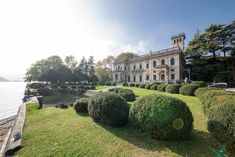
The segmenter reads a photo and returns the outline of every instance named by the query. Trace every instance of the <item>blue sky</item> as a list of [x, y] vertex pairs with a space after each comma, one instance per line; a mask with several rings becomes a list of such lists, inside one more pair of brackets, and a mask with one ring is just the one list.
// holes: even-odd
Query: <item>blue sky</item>
[[191, 40], [197, 28], [203, 31], [208, 25], [213, 24], [228, 23], [235, 19], [235, 1], [231, 0], [177, 0], [179, 1], [171, 0], [120, 0], [116, 1], [104, 0], [102, 1], [92, 1], [90, 6], [94, 7], [96, 18], [99, 20], [105, 19], [111, 21], [116, 20], [123, 24], [130, 37], [132, 41], [144, 39], [151, 40], [151, 45], [152, 49], [158, 49], [165, 48], [171, 46], [169, 40], [170, 36], [181, 32], [185, 32], [187, 37], [187, 41]]
[[58, 55], [63, 58], [67, 55], [74, 55], [79, 61], [83, 56], [88, 57], [93, 54], [96, 61], [104, 58], [109, 55], [116, 55], [121, 52], [126, 51], [142, 54], [148, 53], [151, 49], [153, 51], [171, 47], [170, 37], [181, 32], [185, 32], [186, 36], [186, 43], [191, 40], [197, 28], [203, 31], [208, 25], [213, 24], [229, 23], [235, 19], [235, 1], [233, 0], [170, 0], [42, 0], [38, 1], [26, 0], [13, 0], [9, 1], [0, 1], [0, 51], [1, 55], [0, 62], [0, 74], [16, 74], [14, 73], [24, 74], [27, 68], [37, 60], [46, 58], [52, 55]]

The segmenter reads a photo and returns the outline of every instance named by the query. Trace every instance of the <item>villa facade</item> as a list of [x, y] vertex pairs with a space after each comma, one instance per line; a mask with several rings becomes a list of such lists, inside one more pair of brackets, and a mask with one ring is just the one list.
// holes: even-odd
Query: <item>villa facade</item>
[[171, 37], [172, 45], [172, 47], [170, 48], [154, 52], [140, 56], [135, 57], [131, 59], [124, 59], [120, 61], [115, 61], [113, 65], [113, 81], [118, 83], [125, 82], [147, 83], [160, 82], [174, 82], [178, 80], [182, 80], [183, 78], [182, 74], [183, 72], [183, 57], [184, 45], [185, 35], [186, 34], [182, 33]]

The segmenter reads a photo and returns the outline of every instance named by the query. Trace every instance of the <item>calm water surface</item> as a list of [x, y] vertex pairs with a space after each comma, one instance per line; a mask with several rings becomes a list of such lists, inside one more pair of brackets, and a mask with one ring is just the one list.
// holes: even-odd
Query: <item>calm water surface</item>
[[0, 82], [0, 119], [8, 117], [16, 114], [19, 106], [22, 104], [22, 99], [23, 97], [26, 84], [25, 82]]

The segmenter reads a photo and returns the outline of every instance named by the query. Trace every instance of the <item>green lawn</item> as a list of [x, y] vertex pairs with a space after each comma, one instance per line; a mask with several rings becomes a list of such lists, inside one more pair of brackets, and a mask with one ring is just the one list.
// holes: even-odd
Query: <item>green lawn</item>
[[99, 85], [95, 87], [97, 88], [95, 89], [99, 90], [109, 88], [113, 86], [105, 86]]
[[159, 157], [159, 156], [174, 157], [178, 156], [199, 157], [207, 157], [214, 156], [207, 147], [216, 144], [214, 138], [211, 137], [206, 128], [206, 119], [202, 111], [198, 98], [194, 97], [185, 96], [177, 94], [169, 94], [161, 92], [136, 88], [130, 88], [133, 89], [138, 98], [144, 95], [153, 93], [173, 96], [182, 100], [190, 107], [194, 117], [194, 129], [190, 138], [186, 140], [176, 141], [162, 141], [149, 138], [143, 133], [138, 130], [132, 128], [128, 125], [120, 128], [117, 128], [94, 123], [88, 115], [77, 115], [72, 108], [67, 109], [49, 108], [41, 110], [37, 110], [34, 103], [27, 106], [27, 113], [23, 136], [23, 147], [15, 155], [28, 157], [29, 156], [69, 156], [67, 157], [76, 156], [117, 156], [150, 157], [154, 156]]

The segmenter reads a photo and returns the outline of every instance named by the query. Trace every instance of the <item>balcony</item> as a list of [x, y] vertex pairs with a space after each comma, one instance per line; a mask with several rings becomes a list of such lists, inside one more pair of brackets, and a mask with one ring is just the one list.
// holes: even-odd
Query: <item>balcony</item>
[[170, 67], [166, 64], [164, 65], [158, 65], [153, 68], [157, 69], [164, 68], [168, 69]]

